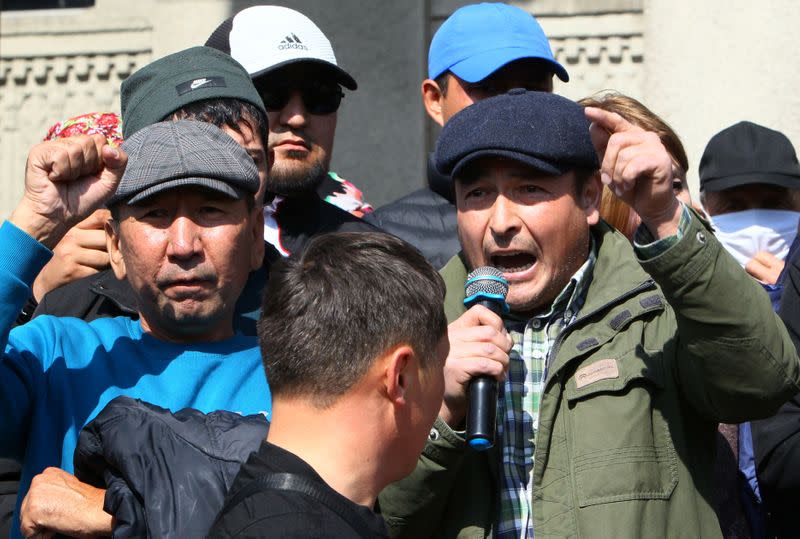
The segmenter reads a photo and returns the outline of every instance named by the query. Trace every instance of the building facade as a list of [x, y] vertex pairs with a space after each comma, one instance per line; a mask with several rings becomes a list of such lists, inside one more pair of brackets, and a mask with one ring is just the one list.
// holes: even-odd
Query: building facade
[[[792, 140], [800, 140], [798, 99], [794, 88], [800, 86], [800, 72], [793, 69], [790, 42], [800, 17], [791, 0], [760, 2], [736, 0], [724, 4], [685, 0], [530, 0], [514, 3], [536, 15], [549, 37], [556, 57], [570, 71], [570, 83], [556, 82], [556, 92], [577, 99], [604, 90], [616, 90], [640, 99], [667, 120], [684, 139], [691, 161], [690, 181], [695, 185], [697, 164], [706, 141], [717, 131], [744, 118], [784, 131]], [[228, 0], [8, 0], [0, 15], [0, 211], [5, 217], [21, 196], [27, 148], [42, 139], [51, 123], [90, 111], [119, 111], [119, 84], [124, 78], [153, 59], [202, 42], [220, 22], [240, 9], [263, 2]], [[281, 3], [309, 15], [331, 39], [340, 64], [355, 76], [360, 89], [347, 95], [340, 110], [333, 169], [359, 186], [374, 205], [380, 205], [424, 185], [425, 160], [437, 133], [423, 111], [419, 85], [425, 77], [428, 44], [437, 27], [455, 9], [467, 3], [461, 0], [286, 0]]]

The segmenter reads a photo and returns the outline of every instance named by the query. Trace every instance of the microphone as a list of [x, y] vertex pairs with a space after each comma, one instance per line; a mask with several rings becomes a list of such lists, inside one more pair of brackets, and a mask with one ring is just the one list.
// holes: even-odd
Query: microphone
[[[498, 388], [496, 379], [486, 376], [478, 376], [471, 380], [468, 389], [468, 403], [466, 427], [466, 439], [472, 450], [483, 451], [488, 449], [494, 445], [496, 429], [497, 392]], [[465, 297], [464, 304], [468, 309], [475, 305], [482, 305], [498, 315], [509, 312], [509, 308], [505, 301], [508, 292], [509, 286], [501, 271], [493, 267], [485, 266], [474, 270], [468, 275], [465, 285]]]

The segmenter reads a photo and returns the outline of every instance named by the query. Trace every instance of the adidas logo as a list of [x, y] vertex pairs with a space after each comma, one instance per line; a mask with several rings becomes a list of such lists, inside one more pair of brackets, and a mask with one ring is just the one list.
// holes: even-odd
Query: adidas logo
[[293, 33], [289, 33], [280, 43], [278, 49], [281, 50], [295, 49], [302, 50], [308, 50], [308, 47], [303, 44], [299, 37], [298, 37]]

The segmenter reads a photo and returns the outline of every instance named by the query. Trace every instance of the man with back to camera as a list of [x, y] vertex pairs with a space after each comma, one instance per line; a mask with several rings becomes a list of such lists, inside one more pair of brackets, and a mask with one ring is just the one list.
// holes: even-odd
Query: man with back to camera
[[[581, 106], [553, 94], [516, 90], [469, 106], [445, 125], [436, 147], [436, 167], [453, 176], [462, 252], [442, 270], [449, 291], [446, 299], [451, 347], [445, 369], [445, 395], [440, 413], [415, 473], [381, 493], [380, 506], [394, 537], [556, 537], [579, 536], [626, 537], [721, 536], [711, 503], [715, 424], [767, 416], [798, 390], [800, 367], [795, 349], [759, 286], [742, 271], [698, 218], [674, 197], [671, 159], [656, 135], [636, 128], [615, 114]], [[486, 453], [469, 451], [462, 434], [468, 381], [477, 375], [505, 377], [499, 388], [496, 445]], [[468, 269], [484, 265], [499, 267], [509, 283], [510, 314], [503, 319], [478, 305], [465, 312], [463, 286]], [[598, 218], [601, 185], [607, 184], [643, 218], [633, 245]], [[718, 298], [735, 295], [740, 302], [720, 302]], [[604, 156], [599, 168], [595, 148]]]
[[[260, 266], [263, 256], [263, 222], [253, 196], [260, 184], [257, 168], [248, 154], [220, 128], [201, 122], [180, 121], [152, 124], [127, 140], [120, 151], [109, 148], [100, 134], [49, 142], [33, 147], [29, 156], [24, 197], [1, 231], [4, 266], [2, 273], [4, 352], [0, 365], [0, 430], [0, 452], [24, 463], [19, 501], [25, 495], [33, 476], [51, 465], [52, 490], [43, 507], [30, 509], [43, 520], [22, 520], [24, 535], [56, 530], [69, 535], [110, 534], [112, 517], [103, 511], [103, 491], [80, 484], [69, 474], [78, 430], [112, 399], [122, 394], [147, 400], [174, 410], [191, 406], [206, 412], [221, 409], [270, 414], [269, 392], [254, 339], [234, 332], [234, 305], [252, 270]], [[8, 332], [17, 311], [30, 292], [30, 284], [64, 231], [105, 201], [114, 219], [106, 225], [111, 263], [118, 279], [128, 278], [137, 300], [139, 319], [105, 318], [88, 323], [77, 318], [39, 317]], [[18, 519], [13, 534], [21, 533]], [[236, 386], [237, 392], [219, 390]]]
[[[372, 512], [378, 492], [388, 484], [408, 474], [414, 466], [440, 406], [443, 387], [443, 365], [449, 349], [443, 308], [444, 284], [434, 269], [412, 246], [387, 234], [336, 233], [314, 238], [303, 253], [273, 268], [259, 325], [259, 337], [274, 403], [274, 413], [267, 439], [243, 466], [209, 536], [214, 537], [386, 537], [385, 523]], [[260, 482], [288, 472], [292, 477], [282, 479], [282, 488], [258, 488]]]
[[227, 53], [243, 65], [250, 75], [268, 111], [270, 128], [269, 151], [274, 152], [275, 160], [271, 174], [274, 193], [281, 196], [271, 204], [279, 213], [275, 222], [266, 226], [275, 228], [274, 234], [280, 235], [283, 226], [297, 226], [287, 220], [310, 204], [321, 206], [315, 212], [327, 212], [328, 208], [311, 199], [312, 195], [359, 217], [372, 210], [359, 189], [330, 170], [339, 105], [345, 96], [342, 87], [355, 91], [358, 85], [351, 75], [339, 66], [331, 43], [318, 26], [306, 16], [290, 8], [279, 6], [254, 6], [243, 10], [221, 23], [206, 41], [206, 45]]
[[[554, 74], [566, 83], [569, 79], [566, 69], [554, 59], [547, 37], [533, 15], [517, 7], [501, 3], [481, 3], [460, 8], [445, 20], [431, 41], [428, 59], [428, 77], [421, 85], [422, 98], [427, 114], [441, 127], [457, 112], [476, 101], [517, 88], [552, 92]], [[431, 154], [427, 169], [427, 186], [378, 209], [365, 218], [381, 228], [415, 245], [435, 267], [441, 268], [460, 248], [458, 241], [455, 210], [450, 179], [436, 170]]]

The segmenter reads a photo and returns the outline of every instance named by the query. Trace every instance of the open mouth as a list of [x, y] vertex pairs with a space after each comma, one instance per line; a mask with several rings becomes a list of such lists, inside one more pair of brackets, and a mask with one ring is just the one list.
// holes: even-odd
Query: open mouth
[[518, 253], [508, 253], [491, 255], [490, 259], [492, 265], [504, 273], [516, 273], [525, 271], [533, 266], [536, 262], [536, 257], [529, 253], [520, 252]]

